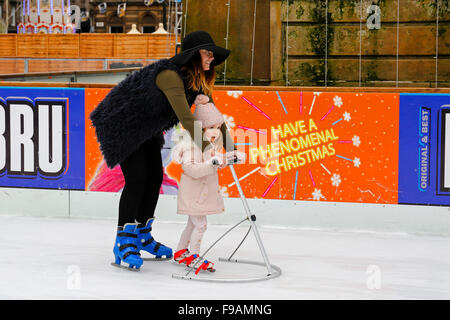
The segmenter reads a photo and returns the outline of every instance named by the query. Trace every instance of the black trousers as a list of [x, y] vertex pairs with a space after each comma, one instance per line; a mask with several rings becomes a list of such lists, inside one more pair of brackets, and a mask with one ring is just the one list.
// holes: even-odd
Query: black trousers
[[118, 226], [124, 226], [124, 224], [137, 222], [145, 224], [149, 218], [154, 217], [154, 212], [158, 201], [160, 189], [163, 178], [163, 168], [161, 154], [161, 145], [159, 140], [156, 138], [147, 140], [133, 153], [120, 164], [125, 180], [125, 185], [120, 198]]

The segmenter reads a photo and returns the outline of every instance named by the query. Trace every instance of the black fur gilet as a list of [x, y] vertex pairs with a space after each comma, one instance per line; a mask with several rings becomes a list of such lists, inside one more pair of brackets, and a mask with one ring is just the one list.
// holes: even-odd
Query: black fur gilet
[[155, 85], [156, 75], [161, 71], [167, 69], [176, 71], [184, 81], [186, 96], [189, 105], [192, 105], [197, 93], [187, 89], [186, 77], [177, 65], [167, 59], [162, 59], [133, 73], [116, 85], [89, 115], [95, 129], [100, 148], [108, 167], [112, 168], [123, 161], [132, 153], [137, 150], [140, 145], [148, 139], [158, 139], [161, 148], [164, 143], [163, 132], [175, 126], [179, 121], [164, 93]]

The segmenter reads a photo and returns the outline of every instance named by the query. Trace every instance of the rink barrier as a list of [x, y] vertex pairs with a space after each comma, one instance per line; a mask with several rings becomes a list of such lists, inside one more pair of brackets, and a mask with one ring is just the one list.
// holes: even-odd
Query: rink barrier
[[[405, 205], [434, 206], [437, 221], [446, 222], [450, 200], [450, 170], [447, 159], [450, 155], [450, 89], [425, 88], [352, 88], [216, 86], [213, 99], [224, 115], [231, 133], [244, 132], [244, 141], [234, 141], [253, 163], [241, 165], [235, 169], [250, 202], [272, 204], [285, 203], [287, 217], [279, 218], [279, 225], [310, 226], [326, 227], [327, 223], [315, 223], [315, 218], [324, 213], [309, 216], [303, 221], [298, 221], [299, 206], [333, 208], [341, 208], [354, 204], [353, 208], [388, 208], [397, 212], [417, 211], [404, 209]], [[96, 198], [115, 199], [104, 205], [112, 212], [105, 216], [116, 217], [114, 205], [124, 184], [119, 166], [112, 170], [105, 167], [88, 115], [114, 85], [108, 84], [0, 82], [0, 191], [23, 194], [25, 189], [55, 191], [56, 198], [70, 198], [62, 201], [70, 207], [63, 210], [62, 216], [77, 215], [72, 197], [85, 196], [88, 204]], [[170, 203], [176, 194], [181, 171], [171, 160], [170, 153], [172, 146], [168, 140], [162, 152], [166, 176], [162, 187], [163, 197]], [[238, 195], [230, 173], [223, 170], [218, 177], [226, 202], [232, 203]], [[383, 224], [375, 221], [357, 223], [358, 228], [383, 229]], [[264, 133], [276, 139], [253, 148], [251, 141], [260, 143]], [[445, 234], [448, 228], [430, 225], [428, 229]], [[10, 203], [1, 213], [15, 209], [15, 205]], [[94, 209], [91, 216], [102, 217]], [[401, 224], [391, 230], [402, 230]], [[312, 141], [299, 147], [302, 141]], [[417, 230], [408, 226], [405, 230]], [[282, 144], [284, 153], [279, 151]]]

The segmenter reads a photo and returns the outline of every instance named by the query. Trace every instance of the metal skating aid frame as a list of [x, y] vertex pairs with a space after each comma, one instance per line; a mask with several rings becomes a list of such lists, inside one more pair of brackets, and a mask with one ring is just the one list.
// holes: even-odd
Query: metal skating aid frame
[[[266, 267], [267, 273], [259, 276], [244, 278], [215, 278], [211, 276], [207, 277], [203, 277], [199, 275], [190, 275], [191, 271], [195, 271], [198, 262], [191, 268], [189, 268], [187, 273], [183, 275], [179, 274], [173, 274], [172, 277], [176, 279], [192, 280], [210, 282], [225, 282], [229, 283], [238, 282], [252, 282], [272, 279], [281, 275], [281, 269], [277, 266], [270, 263], [262, 241], [255, 222], [256, 216], [251, 213], [245, 196], [240, 185], [239, 180], [231, 163], [229, 166], [239, 192], [247, 217], [233, 226], [228, 230], [212, 244], [197, 261], [202, 261], [204, 256], [209, 252], [212, 247], [216, 244], [230, 232], [239, 225], [245, 221], [249, 221], [250, 227], [247, 233], [234, 251], [228, 259], [224, 258], [219, 258], [219, 261], [233, 263], [248, 264]], [[251, 229], [252, 230], [263, 258], [264, 262], [260, 262], [237, 259], [232, 259], [233, 256], [242, 244], [248, 235]]]

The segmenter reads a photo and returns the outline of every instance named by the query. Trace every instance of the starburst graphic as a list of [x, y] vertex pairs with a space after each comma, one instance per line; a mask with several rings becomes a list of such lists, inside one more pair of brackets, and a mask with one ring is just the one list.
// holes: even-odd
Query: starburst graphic
[[265, 191], [262, 196], [263, 199], [269, 191], [273, 186], [274, 184], [278, 179], [278, 177], [275, 177], [269, 186]]
[[335, 96], [333, 99], [335, 106], [337, 106], [339, 108], [343, 105], [342, 98], [338, 96]]
[[343, 119], [348, 122], [349, 122], [351, 118], [350, 113], [346, 112], [343, 114]]
[[357, 147], [359, 147], [359, 146], [361, 143], [360, 137], [356, 135], [354, 135], [352, 139], [353, 145]]
[[[266, 128], [266, 123], [270, 129], [259, 129], [249, 121], [249, 126], [241, 124], [242, 119], [225, 116], [225, 121], [229, 128], [239, 128], [249, 132], [259, 133], [268, 138], [273, 138], [273, 133], [278, 132], [275, 136], [279, 144], [274, 143], [260, 146], [256, 143], [250, 144], [249, 152], [259, 165], [258, 159], [262, 161], [259, 169], [249, 169], [239, 173], [241, 177], [239, 180], [246, 178], [257, 171], [267, 179], [264, 183], [260, 183], [261, 191], [257, 198], [271, 198], [277, 194], [281, 194], [287, 191], [284, 186], [284, 173], [288, 178], [292, 170], [292, 179], [290, 189], [293, 193], [288, 197], [294, 200], [299, 200], [299, 192], [311, 196], [307, 198], [317, 201], [327, 201], [329, 194], [330, 188], [342, 188], [344, 179], [342, 172], [333, 173], [334, 162], [329, 162], [326, 157], [331, 156], [350, 162], [356, 167], [360, 166], [362, 161], [358, 158], [353, 160], [359, 154], [352, 154], [351, 145], [358, 147], [362, 144], [359, 133], [353, 132], [346, 137], [339, 133], [346, 131], [351, 118], [349, 110], [336, 111], [344, 104], [345, 96], [327, 93], [315, 92], [306, 96], [301, 92], [297, 94], [275, 92], [271, 93], [274, 104], [272, 109], [253, 96], [247, 95], [247, 93], [239, 95], [239, 100], [245, 101], [250, 117], [255, 117], [255, 123], [265, 122], [258, 128]], [[327, 137], [333, 139], [335, 152], [327, 152], [327, 145], [316, 148], [311, 148], [311, 153], [305, 153], [297, 158], [293, 157], [286, 148], [293, 149], [305, 139], [315, 139], [312, 137]], [[280, 112], [289, 119], [280, 123], [273, 115], [275, 111]], [[228, 184], [227, 194], [234, 195], [235, 182]], [[300, 119], [296, 118], [297, 113], [303, 114]], [[339, 197], [336, 192], [329, 197]], [[296, 101], [294, 105], [288, 101]], [[229, 91], [228, 95], [235, 98]], [[342, 165], [341, 160], [336, 163]], [[251, 179], [258, 179], [256, 175]], [[287, 177], [285, 181], [289, 181]]]
[[331, 176], [332, 185], [338, 187], [341, 183], [341, 179], [339, 174], [334, 173], [332, 177]]

